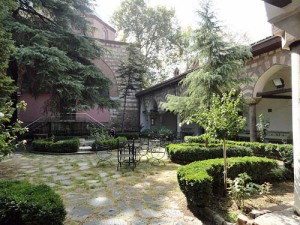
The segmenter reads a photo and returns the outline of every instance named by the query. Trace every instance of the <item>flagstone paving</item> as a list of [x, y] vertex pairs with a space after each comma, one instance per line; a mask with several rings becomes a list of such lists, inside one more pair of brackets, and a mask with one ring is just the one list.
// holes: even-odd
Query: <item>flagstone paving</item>
[[[203, 223], [192, 214], [186, 207], [186, 199], [180, 190], [177, 182], [176, 173], [179, 165], [172, 163], [165, 157], [164, 160], [165, 164], [153, 165], [145, 160], [143, 160], [139, 163], [134, 171], [128, 168], [123, 168], [119, 171], [116, 170], [116, 161], [109, 163], [102, 163], [97, 166], [97, 158], [94, 154], [88, 155], [60, 155], [16, 154], [0, 163], [0, 179], [11, 179], [26, 180], [34, 184], [45, 183], [53, 188], [62, 198], [66, 207], [67, 215], [65, 222], [66, 225], [139, 225], [147, 224], [152, 225], [164, 224], [165, 225], [202, 225]], [[112, 156], [116, 159], [116, 154]]]

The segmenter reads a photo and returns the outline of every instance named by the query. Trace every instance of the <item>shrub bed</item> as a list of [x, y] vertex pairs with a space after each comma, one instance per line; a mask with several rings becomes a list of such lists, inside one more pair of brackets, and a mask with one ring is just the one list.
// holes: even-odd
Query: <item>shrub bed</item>
[[79, 149], [80, 143], [78, 138], [72, 138], [74, 139], [63, 140], [57, 141], [55, 142], [51, 140], [34, 140], [32, 143], [32, 151], [42, 152], [57, 153], [70, 153], [77, 152]]
[[49, 186], [45, 185], [33, 185], [23, 181], [0, 181], [0, 224], [3, 225], [49, 225], [62, 225], [66, 215], [66, 212], [64, 208], [63, 202], [58, 194], [55, 193]]
[[[212, 144], [207, 147], [202, 146], [198, 144], [171, 144], [167, 146], [167, 152], [171, 160], [171, 161], [176, 162], [182, 164], [190, 163], [191, 162], [210, 159], [219, 158], [223, 157], [223, 149], [222, 145]], [[248, 156], [252, 156], [253, 154], [252, 150], [249, 148], [241, 146], [237, 146], [229, 145], [227, 147], [227, 156], [229, 157]]]
[[[284, 161], [285, 165], [288, 169], [292, 167], [293, 159], [293, 145], [289, 144], [280, 144], [268, 143], [250, 142], [230, 141], [226, 142], [231, 145], [237, 145], [251, 148], [255, 156], [258, 156], [272, 158]], [[185, 142], [190, 143], [197, 143], [204, 144], [205, 140], [202, 136], [186, 136], [185, 138]], [[217, 143], [221, 144], [221, 140], [216, 139], [212, 139], [211, 138], [210, 143], [216, 144]]]
[[97, 150], [98, 151], [111, 149], [115, 149], [119, 147], [119, 143], [122, 143], [127, 142], [127, 138], [125, 137], [116, 137], [118, 138], [114, 138], [106, 140], [96, 140], [92, 145], [92, 150], [95, 151]]
[[[208, 205], [211, 200], [213, 195], [221, 195], [223, 190], [223, 169], [224, 161], [223, 157], [218, 159], [213, 159], [195, 162], [181, 167], [177, 172], [177, 176], [180, 188], [185, 195], [187, 200], [198, 206], [203, 206]], [[253, 182], [260, 183], [267, 181], [271, 181], [275, 179], [271, 171], [277, 168], [276, 160], [258, 157], [235, 157], [233, 158], [228, 158], [228, 178], [234, 179], [239, 174], [245, 172], [252, 177]]]
[[140, 135], [140, 133], [138, 132], [117, 132], [116, 135], [116, 137], [125, 137], [129, 140], [138, 139]]

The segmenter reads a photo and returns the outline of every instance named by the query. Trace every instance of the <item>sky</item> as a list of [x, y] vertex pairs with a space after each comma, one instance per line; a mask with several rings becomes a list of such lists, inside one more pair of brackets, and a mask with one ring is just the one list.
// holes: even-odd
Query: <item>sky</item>
[[[258, 41], [272, 35], [271, 26], [267, 21], [264, 4], [264, 2], [260, 0], [212, 0], [217, 17], [228, 30], [240, 37], [246, 35], [248, 42], [251, 43]], [[175, 9], [177, 18], [181, 26], [185, 27], [189, 26], [196, 27], [197, 21], [196, 10], [200, 8], [199, 5], [200, 0], [144, 0], [152, 6], [163, 5]], [[96, 11], [101, 18], [101, 19], [110, 24], [110, 19], [113, 13], [118, 7], [122, 0], [96, 0], [97, 4]]]

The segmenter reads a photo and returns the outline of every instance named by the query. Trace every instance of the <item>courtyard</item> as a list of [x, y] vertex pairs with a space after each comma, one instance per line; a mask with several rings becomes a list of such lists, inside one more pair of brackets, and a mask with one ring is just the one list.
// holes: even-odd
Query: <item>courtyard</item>
[[134, 171], [125, 167], [118, 171], [116, 169], [117, 161], [101, 163], [97, 165], [98, 160], [95, 154], [69, 155], [44, 155], [26, 153], [22, 154], [15, 154], [0, 163], [0, 179], [9, 179], [26, 180], [32, 183], [37, 184], [44, 183], [50, 186], [62, 197], [67, 213], [66, 219], [64, 224], [69, 225], [91, 225], [114, 224], [118, 225], [149, 224], [168, 224], [187, 225], [191, 224], [196, 225], [204, 224], [192, 214], [187, 208], [186, 198], [179, 188], [176, 175], [176, 171], [179, 167], [179, 165], [172, 163], [165, 157], [163, 160], [165, 164], [151, 164], [145, 158], [138, 164]]

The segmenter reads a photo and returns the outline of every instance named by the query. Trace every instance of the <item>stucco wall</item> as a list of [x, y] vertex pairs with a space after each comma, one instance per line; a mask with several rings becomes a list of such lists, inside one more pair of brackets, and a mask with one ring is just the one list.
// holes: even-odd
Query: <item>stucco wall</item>
[[34, 121], [38, 119], [44, 115], [43, 113], [43, 109], [45, 102], [50, 99], [51, 95], [49, 94], [45, 94], [40, 96], [36, 98], [27, 93], [23, 93], [20, 98], [20, 100], [22, 100], [26, 102], [27, 104], [26, 110], [24, 111], [20, 111], [19, 118], [19, 119], [25, 123], [29, 123]]

